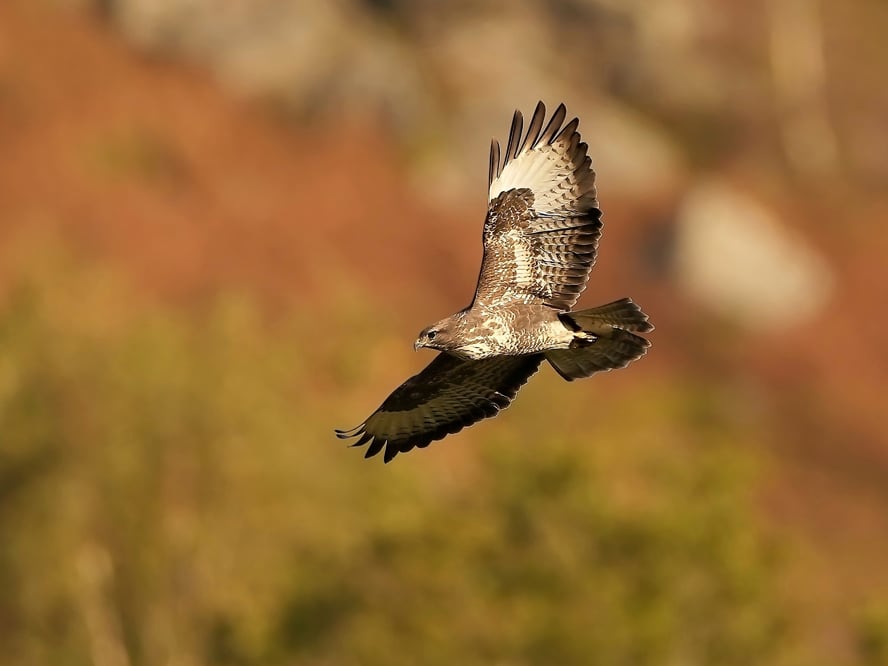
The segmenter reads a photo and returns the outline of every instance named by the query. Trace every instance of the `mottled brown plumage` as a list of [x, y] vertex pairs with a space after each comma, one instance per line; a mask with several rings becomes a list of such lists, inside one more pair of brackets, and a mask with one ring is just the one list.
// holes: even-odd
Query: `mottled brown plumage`
[[646, 315], [628, 298], [599, 307], [572, 313], [572, 309], [587, 282], [596, 257], [602, 224], [587, 145], [579, 139], [577, 118], [564, 125], [567, 110], [560, 104], [544, 128], [545, 106], [539, 102], [524, 135], [522, 114], [516, 110], [504, 154], [496, 140], [492, 141], [488, 185], [488, 210], [483, 231], [484, 256], [474, 297], [469, 307], [422, 330], [414, 347], [428, 347], [442, 351], [432, 363], [393, 392], [376, 412], [354, 429], [336, 432], [340, 438], [358, 437], [355, 446], [367, 445], [366, 458], [383, 451], [386, 463], [400, 453], [425, 445], [505, 409], [544, 358], [568, 381], [600, 371], [623, 367], [644, 354], [650, 342], [637, 334], [653, 330]]

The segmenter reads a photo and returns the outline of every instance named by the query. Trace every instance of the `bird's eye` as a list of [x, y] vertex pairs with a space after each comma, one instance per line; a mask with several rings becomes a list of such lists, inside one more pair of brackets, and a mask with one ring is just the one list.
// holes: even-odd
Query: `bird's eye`
[[429, 340], [433, 340], [436, 336], [438, 331], [432, 330], [427, 333], [427, 336]]

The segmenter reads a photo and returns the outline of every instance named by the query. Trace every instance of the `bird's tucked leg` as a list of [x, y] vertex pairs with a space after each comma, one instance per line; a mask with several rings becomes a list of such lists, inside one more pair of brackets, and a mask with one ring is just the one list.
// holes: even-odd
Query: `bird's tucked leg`
[[596, 335], [585, 331], [577, 331], [573, 333], [573, 338], [569, 345], [569, 349], [574, 349], [586, 347], [596, 342], [600, 337]]

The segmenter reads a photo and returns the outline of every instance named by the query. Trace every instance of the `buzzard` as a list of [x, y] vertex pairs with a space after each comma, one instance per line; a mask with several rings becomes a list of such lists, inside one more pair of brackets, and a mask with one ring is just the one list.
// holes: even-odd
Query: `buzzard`
[[413, 347], [437, 349], [441, 352], [425, 369], [402, 384], [360, 426], [335, 432], [342, 439], [357, 438], [353, 446], [368, 445], [365, 458], [383, 452], [385, 462], [416, 447], [422, 447], [504, 410], [545, 359], [568, 382], [600, 371], [621, 368], [644, 355], [650, 343], [638, 334], [654, 329], [643, 312], [629, 297], [591, 309], [572, 311], [595, 262], [602, 224], [587, 144], [580, 140], [577, 117], [565, 124], [566, 108], [561, 103], [546, 124], [546, 107], [539, 102], [524, 134], [522, 113], [515, 111], [504, 154], [496, 140], [492, 141], [489, 166], [488, 210], [483, 229], [483, 259], [473, 300], [468, 307], [423, 329]]

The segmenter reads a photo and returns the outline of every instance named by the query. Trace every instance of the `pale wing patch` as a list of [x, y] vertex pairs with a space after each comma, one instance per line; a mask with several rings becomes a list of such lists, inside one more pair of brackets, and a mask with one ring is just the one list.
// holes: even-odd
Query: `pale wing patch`
[[536, 210], [541, 214], [573, 212], [583, 212], [597, 206], [593, 173], [586, 153], [587, 149], [576, 131], [579, 122], [575, 118], [562, 128], [566, 112], [564, 106], [560, 105], [544, 129], [542, 125], [546, 108], [541, 102], [537, 105], [526, 135], [522, 136], [522, 115], [516, 110], [509, 139], [501, 164], [499, 145], [495, 140], [492, 147], [489, 189], [489, 201], [493, 201], [502, 193], [514, 189], [528, 188], [533, 192]]
[[514, 284], [524, 289], [527, 293], [544, 297], [551, 295], [551, 290], [543, 279], [536, 259], [532, 241], [524, 234], [517, 231], [511, 231], [503, 237], [503, 243], [511, 247], [514, 261]]

